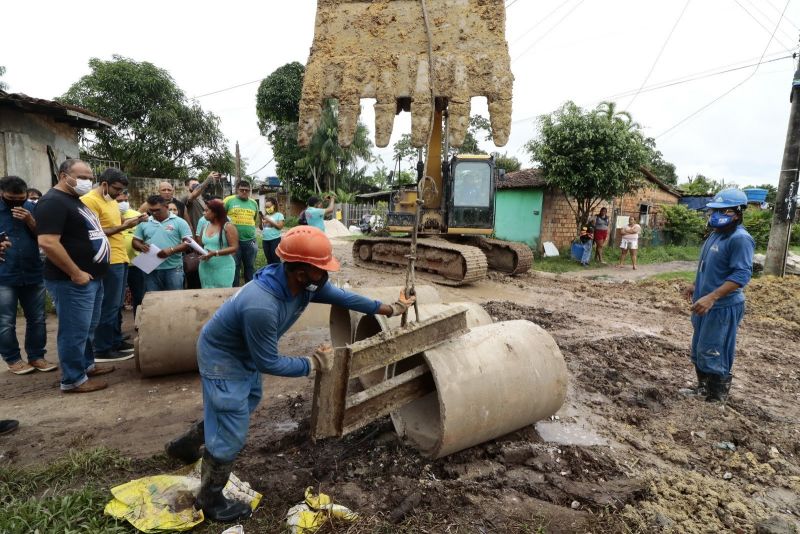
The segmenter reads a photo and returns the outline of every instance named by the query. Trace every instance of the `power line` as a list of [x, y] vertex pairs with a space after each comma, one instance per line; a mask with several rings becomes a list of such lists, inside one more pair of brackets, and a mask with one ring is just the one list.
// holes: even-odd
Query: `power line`
[[519, 0], [512, 0], [507, 4], [505, 5], [506, 9], [507, 9], [517, 2]]
[[546, 37], [566, 19], [572, 13], [585, 1], [583, 0], [579, 0], [563, 17], [556, 22], [556, 24], [549, 29], [536, 40], [527, 48], [512, 61], [512, 63], [518, 60], [534, 47], [537, 44]]
[[217, 94], [249, 85], [262, 82], [263, 78], [260, 79], [242, 83], [233, 86], [218, 90], [209, 93], [198, 95], [191, 98], [193, 99], [197, 99]]
[[675, 129], [703, 111], [735, 90], [752, 78], [756, 73], [760, 66], [768, 48], [770, 45], [788, 7], [791, 0], [787, 0], [783, 10], [769, 39], [762, 53], [760, 58], [753, 71], [745, 78], [723, 93], [719, 96], [695, 111], [655, 137], [655, 139], [662, 137]]
[[[757, 3], [752, 0], [744, 0], [745, 2], [762, 16], [763, 16], [765, 20], [769, 22], [771, 21], [771, 17], [760, 8]], [[790, 42], [795, 40], [795, 36], [782, 27], [779, 29], [780, 33], [789, 38]]]
[[[768, 33], [771, 33], [773, 37], [777, 31], [777, 27], [771, 32], [769, 28], [764, 24], [756, 17], [738, 0], [733, 1], [755, 22]], [[774, 39], [785, 48], [790, 48], [779, 39]], [[781, 20], [780, 18], [778, 23], [779, 25]]]
[[249, 174], [254, 175], [255, 175], [262, 170], [274, 160], [274, 154], [273, 157], [268, 161], [261, 167], [257, 170]]
[[638, 91], [633, 96], [626, 109], [631, 107], [637, 98], [652, 74], [659, 60], [671, 38], [674, 32], [684, 15], [688, 7], [691, 0], [687, 0], [679, 15], [668, 34], [657, 55], [646, 76], [642, 82]]
[[[771, 0], [765, 0], [765, 3], [770, 6], [773, 10], [780, 14], [780, 10], [773, 4]], [[784, 16], [784, 20], [785, 20], [790, 24], [797, 30], [800, 30], [800, 27], [792, 21], [792, 20], [788, 18], [790, 17]]]
[[563, 0], [558, 6], [546, 14], [543, 18], [539, 19], [536, 23], [527, 30], [511, 43], [511, 45], [514, 45], [536, 28], [539, 26], [555, 13], [561, 9], [561, 8], [572, 0]]

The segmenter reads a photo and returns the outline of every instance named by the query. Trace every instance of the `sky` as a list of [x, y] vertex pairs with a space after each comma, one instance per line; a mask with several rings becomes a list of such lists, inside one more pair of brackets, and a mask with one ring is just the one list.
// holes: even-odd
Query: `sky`
[[[536, 117], [554, 111], [568, 99], [589, 110], [603, 100], [614, 100], [655, 139], [666, 160], [675, 164], [681, 181], [698, 173], [742, 185], [777, 184], [790, 110], [789, 96], [800, 29], [800, 0], [507, 0], [506, 34], [515, 78], [511, 137], [505, 148], [483, 143], [483, 150], [505, 152], [518, 158], [526, 168], [533, 164], [523, 146], [536, 135]], [[270, 146], [258, 132], [254, 101], [259, 81], [281, 66], [295, 60], [305, 64], [313, 36], [316, 2], [311, 0], [247, 2], [161, 1], [144, 0], [136, 2], [75, 1], [67, 13], [62, 2], [14, 2], [3, 5], [3, 20], [20, 22], [4, 25], [0, 61], [8, 69], [3, 79], [13, 91], [40, 98], [56, 98], [88, 71], [89, 58], [109, 59], [114, 54], [152, 63], [168, 71], [185, 94], [220, 117], [222, 130], [232, 145], [237, 139], [249, 173], [261, 178], [276, 174]], [[396, 117], [390, 146], [373, 152], [392, 168], [392, 144], [411, 127], [408, 113]], [[372, 102], [362, 101], [362, 121], [372, 130]], [[484, 98], [474, 98], [471, 111], [488, 116]]]

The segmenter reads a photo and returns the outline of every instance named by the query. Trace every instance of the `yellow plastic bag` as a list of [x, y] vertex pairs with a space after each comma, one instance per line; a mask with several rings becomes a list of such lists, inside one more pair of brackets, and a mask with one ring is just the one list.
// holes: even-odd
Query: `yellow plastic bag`
[[305, 500], [289, 509], [286, 518], [286, 524], [290, 534], [313, 534], [330, 518], [334, 518], [353, 522], [358, 519], [358, 515], [346, 507], [332, 503], [331, 497], [323, 493], [313, 494], [313, 487], [308, 487], [305, 492]]
[[[114, 498], [105, 507], [106, 514], [121, 520], [126, 520], [139, 530], [146, 533], [153, 533], [189, 530], [204, 520], [203, 512], [193, 507], [200, 485], [201, 460], [190, 466], [187, 466], [167, 475], [156, 475], [135, 480], [110, 489]], [[223, 491], [226, 498], [238, 500], [247, 503], [254, 511], [262, 499], [262, 495], [251, 489], [248, 483], [242, 481], [232, 473]]]

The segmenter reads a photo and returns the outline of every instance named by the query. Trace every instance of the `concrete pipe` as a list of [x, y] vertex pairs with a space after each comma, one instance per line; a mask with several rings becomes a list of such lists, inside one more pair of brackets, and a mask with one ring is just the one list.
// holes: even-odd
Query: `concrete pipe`
[[[363, 314], [336, 306], [331, 306], [330, 315], [330, 326], [331, 342], [334, 347], [342, 347], [353, 342], [356, 328]], [[389, 286], [391, 287], [347, 288], [347, 290], [385, 303], [392, 303], [396, 301], [400, 293], [404, 289], [403, 286]], [[435, 286], [426, 285], [415, 286], [417, 298], [420, 303], [441, 303], [441, 298]], [[412, 320], [414, 311], [410, 310]]]
[[[150, 292], [146, 294], [137, 312], [136, 323], [138, 330], [138, 335], [134, 343], [137, 370], [146, 377], [197, 371], [196, 345], [201, 329], [223, 303], [240, 288], [221, 288], [214, 289]], [[311, 304], [288, 332], [294, 332], [316, 327], [321, 328], [329, 325], [330, 306], [323, 304]]]
[[557, 412], [566, 398], [567, 370], [563, 356], [552, 337], [540, 327], [528, 321], [520, 320], [476, 326], [466, 334], [416, 356], [399, 362], [389, 374], [393, 376], [426, 362], [435, 382], [435, 392], [402, 407], [392, 414], [392, 420], [398, 434], [408, 439], [427, 457], [439, 458], [498, 437], [532, 424]]

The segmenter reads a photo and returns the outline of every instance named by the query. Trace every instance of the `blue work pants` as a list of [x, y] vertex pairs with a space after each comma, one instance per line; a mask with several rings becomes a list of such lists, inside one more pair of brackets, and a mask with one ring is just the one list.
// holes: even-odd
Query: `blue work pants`
[[128, 267], [127, 263], [110, 264], [108, 271], [103, 279], [103, 298], [99, 321], [94, 336], [93, 346], [96, 354], [106, 354], [118, 348], [122, 342], [121, 323], [121, 309], [124, 299], [124, 293]]
[[745, 303], [736, 304], [720, 308], [714, 307], [702, 316], [692, 315], [691, 320], [694, 331], [692, 341], [691, 360], [700, 371], [707, 374], [720, 375], [724, 377], [730, 374], [734, 361], [737, 330], [745, 312]]
[[[258, 250], [256, 240], [239, 241], [238, 251], [234, 256], [235, 262], [235, 266], [234, 286], [237, 287], [246, 283], [252, 280], [254, 273], [254, 265]], [[243, 273], [244, 280], [240, 282], [240, 273]]]
[[85, 285], [78, 285], [69, 280], [45, 280], [45, 286], [56, 304], [58, 319], [57, 346], [61, 372], [61, 390], [74, 389], [88, 380], [86, 372], [92, 370], [95, 366], [92, 348], [94, 333], [99, 321], [103, 298], [103, 280], [93, 280]]
[[203, 392], [205, 448], [213, 457], [221, 462], [232, 462], [244, 446], [248, 432], [250, 415], [257, 407], [262, 397], [262, 389], [261, 374], [254, 371], [249, 379], [214, 379], [201, 376]]
[[21, 305], [26, 321], [25, 348], [28, 362], [43, 358], [45, 354], [46, 339], [45, 296], [44, 282], [36, 284], [15, 286], [0, 286], [0, 354], [7, 364], [11, 365], [21, 360], [21, 353], [16, 333], [17, 303]]

